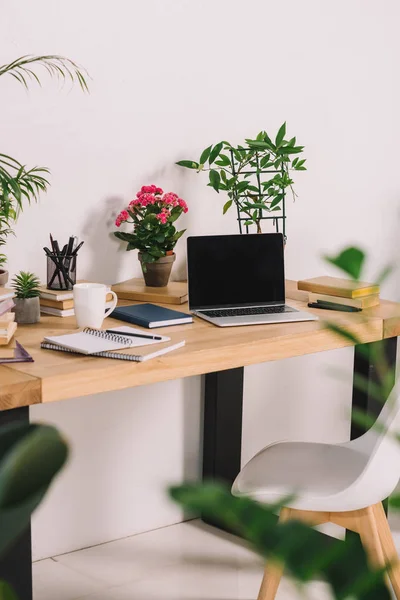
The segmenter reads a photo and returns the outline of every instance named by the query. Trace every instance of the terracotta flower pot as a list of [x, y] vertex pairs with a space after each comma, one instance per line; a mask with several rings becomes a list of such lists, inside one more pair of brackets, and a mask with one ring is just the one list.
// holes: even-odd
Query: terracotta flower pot
[[8, 281], [9, 277], [9, 273], [7, 270], [1, 269], [0, 270], [0, 288], [3, 287], [5, 287]]
[[15, 306], [15, 319], [18, 324], [31, 324], [36, 323], [40, 321], [40, 301], [38, 296], [33, 298], [14, 298]]
[[145, 271], [143, 268], [142, 255], [139, 251], [138, 258], [141, 264], [144, 278], [146, 286], [155, 287], [163, 287], [167, 286], [172, 268], [173, 262], [175, 261], [176, 257], [175, 253], [162, 257], [151, 263], [145, 263]]

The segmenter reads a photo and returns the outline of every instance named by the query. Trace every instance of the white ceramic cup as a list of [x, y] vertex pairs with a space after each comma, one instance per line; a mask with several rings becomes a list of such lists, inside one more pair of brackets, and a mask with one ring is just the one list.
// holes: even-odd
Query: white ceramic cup
[[[77, 323], [79, 328], [89, 327], [98, 329], [101, 328], [104, 318], [110, 315], [115, 308], [118, 300], [117, 295], [109, 290], [104, 284], [90, 283], [80, 283], [73, 286], [74, 307]], [[106, 297], [110, 292], [114, 296], [113, 305], [105, 313], [106, 305]]]

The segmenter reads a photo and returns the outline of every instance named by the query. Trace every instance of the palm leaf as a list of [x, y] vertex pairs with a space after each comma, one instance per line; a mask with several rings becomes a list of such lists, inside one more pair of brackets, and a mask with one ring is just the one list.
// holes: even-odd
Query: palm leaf
[[78, 83], [83, 92], [89, 92], [87, 81], [88, 75], [86, 70], [70, 59], [59, 55], [46, 55], [38, 56], [26, 55], [19, 58], [8, 64], [0, 65], [0, 76], [7, 74], [11, 75], [20, 83], [28, 89], [28, 79], [36, 81], [41, 86], [40, 76], [30, 67], [40, 66], [46, 70], [49, 76], [64, 80], [68, 77], [72, 83]]

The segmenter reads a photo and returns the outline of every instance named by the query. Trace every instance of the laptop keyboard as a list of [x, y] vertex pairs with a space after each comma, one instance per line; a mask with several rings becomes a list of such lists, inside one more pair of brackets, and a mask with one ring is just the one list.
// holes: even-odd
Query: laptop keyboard
[[263, 307], [247, 307], [228, 309], [224, 309], [206, 310], [198, 311], [210, 317], [224, 317], [247, 316], [253, 315], [272, 314], [295, 312], [295, 310], [287, 306], [267, 306]]

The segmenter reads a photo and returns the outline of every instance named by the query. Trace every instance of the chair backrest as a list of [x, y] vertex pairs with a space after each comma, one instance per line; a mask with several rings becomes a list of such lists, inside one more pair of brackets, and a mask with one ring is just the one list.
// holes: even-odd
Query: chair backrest
[[369, 431], [359, 438], [350, 442], [350, 446], [368, 456], [367, 462], [361, 478], [369, 485], [375, 486], [377, 495], [383, 499], [392, 493], [400, 478], [400, 439], [395, 436], [400, 433], [400, 397], [397, 385], [395, 386], [384, 406], [375, 424]]

